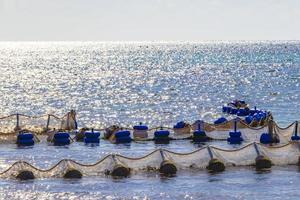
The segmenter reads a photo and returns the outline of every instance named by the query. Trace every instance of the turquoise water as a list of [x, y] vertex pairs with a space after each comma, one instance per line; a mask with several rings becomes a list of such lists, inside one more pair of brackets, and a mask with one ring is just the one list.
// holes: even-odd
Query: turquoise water
[[[105, 127], [113, 124], [132, 125], [142, 121], [152, 127], [163, 125], [170, 126], [179, 120], [193, 121], [199, 119], [211, 121], [220, 116], [221, 105], [238, 97], [260, 108], [272, 111], [276, 120], [283, 126], [299, 119], [300, 113], [298, 112], [300, 84], [300, 43], [296, 42], [219, 43], [97, 43], [65, 42], [53, 43], [49, 42], [15, 43], [0, 43], [0, 91], [2, 95], [0, 99], [1, 116], [12, 114], [17, 112], [32, 115], [51, 113], [62, 115], [71, 109], [76, 109], [78, 113], [79, 126]], [[114, 180], [108, 177], [89, 177], [76, 181], [68, 181], [60, 179], [46, 179], [27, 182], [20, 182], [13, 180], [0, 180], [1, 189], [0, 198], [18, 199], [23, 198], [56, 199], [60, 198], [87, 199], [241, 199], [297, 199], [299, 193], [297, 185], [300, 185], [298, 168], [294, 166], [273, 167], [271, 172], [261, 174], [250, 168], [230, 168], [220, 174], [209, 174], [205, 171], [179, 171], [176, 177], [162, 178], [156, 173], [137, 173], [126, 179]], [[15, 161], [22, 159], [42, 168], [47, 168], [64, 158], [70, 158], [85, 163], [94, 163], [109, 152], [116, 152], [131, 156], [140, 156], [161, 147], [179, 152], [189, 152], [199, 147], [186, 141], [174, 141], [168, 145], [158, 146], [152, 143], [134, 143], [130, 145], [114, 145], [102, 140], [99, 147], [89, 147], [76, 143], [67, 148], [58, 148], [42, 143], [28, 149], [18, 149], [14, 144], [0, 144], [0, 166], [2, 171]]]

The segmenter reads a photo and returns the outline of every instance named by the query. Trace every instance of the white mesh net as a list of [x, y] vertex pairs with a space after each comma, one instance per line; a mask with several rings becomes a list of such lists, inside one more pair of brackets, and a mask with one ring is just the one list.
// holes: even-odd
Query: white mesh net
[[1, 117], [0, 120], [0, 133], [9, 133], [13, 132], [15, 127], [16, 127], [17, 123], [17, 120], [16, 115], [9, 115], [11, 116]]
[[[64, 177], [68, 170], [76, 169], [85, 176], [93, 176], [107, 174], [107, 172], [111, 172], [116, 164], [120, 163], [127, 167], [132, 171], [148, 170], [158, 170], [160, 167], [163, 160], [168, 160], [175, 164], [178, 169], [194, 168], [203, 169], [208, 166], [209, 162], [212, 158], [218, 159], [226, 165], [224, 166], [246, 166], [255, 164], [255, 160], [258, 155], [264, 155], [270, 159], [274, 165], [284, 165], [297, 164], [300, 154], [298, 143], [291, 143], [281, 146], [268, 146], [257, 144], [257, 148], [255, 147], [256, 143], [251, 143], [239, 149], [223, 149], [211, 146], [205, 147], [189, 153], [178, 153], [167, 150], [156, 150], [143, 157], [136, 158], [132, 158], [121, 155], [108, 155], [94, 164], [82, 164], [72, 160], [62, 160], [49, 169], [39, 169], [26, 162], [21, 161], [17, 162], [0, 174], [0, 178], [16, 178], [20, 172], [26, 170], [32, 172], [36, 178]], [[210, 147], [212, 155], [208, 152]]]
[[273, 146], [275, 147], [266, 146], [259, 144], [258, 145], [261, 152], [269, 158], [270, 158], [273, 164], [276, 165], [280, 165], [297, 164], [299, 159], [299, 145], [294, 143], [290, 143], [282, 146]]
[[239, 149], [233, 150], [227, 150], [214, 147], [211, 148], [213, 153], [215, 157], [222, 161], [225, 165], [226, 166], [241, 166], [254, 165], [257, 154], [253, 143], [251, 143]]
[[204, 169], [208, 164], [211, 158], [206, 147], [204, 148], [202, 148], [190, 153], [177, 153], [166, 150], [164, 151], [166, 155], [166, 157], [176, 163], [177, 168], [181, 169], [190, 168], [195, 168]]

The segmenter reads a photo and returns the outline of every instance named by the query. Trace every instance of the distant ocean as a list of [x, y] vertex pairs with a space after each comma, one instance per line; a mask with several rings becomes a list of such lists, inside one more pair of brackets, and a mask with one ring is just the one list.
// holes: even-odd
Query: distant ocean
[[[271, 111], [279, 124], [283, 126], [300, 119], [300, 42], [296, 41], [285, 42], [277, 41], [262, 42], [152, 43], [108, 43], [86, 42], [0, 42], [0, 117], [15, 113], [22, 113], [32, 115], [51, 113], [61, 115], [74, 108], [78, 114], [79, 126], [104, 127], [114, 124], [133, 125], [143, 121], [151, 127], [163, 125], [170, 126], [181, 120], [191, 122], [201, 119], [211, 122], [222, 115], [221, 110], [223, 104], [235, 99], [242, 99], [249, 103], [251, 107], [256, 106], [260, 109]], [[103, 177], [91, 177], [78, 181], [48, 180], [38, 180], [28, 183], [0, 179], [0, 198], [34, 198], [45, 199], [49, 198], [100, 199], [282, 199], [298, 199], [300, 194], [298, 187], [300, 183], [299, 173], [297, 167], [276, 167], [270, 173], [259, 174], [248, 168], [235, 168], [218, 175], [211, 175], [205, 172], [183, 172], [173, 178], [161, 178], [156, 175], [134, 175], [128, 179], [114, 180]], [[93, 163], [108, 152], [117, 152], [133, 156], [142, 155], [158, 147], [151, 144], [133, 144], [129, 146], [115, 146], [104, 141], [94, 149], [75, 144], [66, 149], [51, 147], [41, 144], [21, 152], [13, 145], [0, 145], [0, 164], [2, 171], [12, 163], [20, 159], [27, 160], [39, 166], [48, 167], [62, 158], [71, 158], [84, 162]], [[185, 152], [193, 150], [198, 147], [191, 144], [175, 142], [164, 148]]]

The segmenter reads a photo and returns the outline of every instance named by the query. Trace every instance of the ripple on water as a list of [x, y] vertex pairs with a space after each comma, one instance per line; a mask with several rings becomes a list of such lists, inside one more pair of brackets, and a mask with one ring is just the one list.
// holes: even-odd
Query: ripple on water
[[[300, 44], [296, 42], [222, 43], [111, 43], [83, 42], [26, 42], [22, 43], [2, 42], [0, 46], [0, 91], [2, 95], [0, 99], [1, 116], [19, 112], [30, 115], [38, 115], [48, 113], [62, 115], [71, 109], [77, 109], [80, 126], [104, 127], [113, 124], [133, 125], [142, 121], [150, 126], [171, 125], [180, 120], [193, 121], [199, 119], [211, 121], [220, 116], [221, 105], [236, 98], [243, 98], [253, 106], [272, 111], [276, 120], [283, 126], [299, 118], [298, 106], [299, 102]], [[230, 169], [223, 173], [212, 175], [202, 171], [180, 172], [175, 178], [162, 178], [156, 174], [136, 174], [127, 179], [115, 180], [104, 177], [88, 177], [78, 181], [65, 181], [60, 179], [40, 180], [24, 183], [11, 180], [0, 180], [0, 198], [18, 199], [22, 198], [55, 199], [218, 199], [274, 199], [278, 198], [295, 199], [299, 198], [299, 176], [298, 169], [291, 167], [276, 167], [271, 172], [263, 174], [256, 173], [252, 168]], [[86, 163], [92, 163], [111, 152], [121, 153], [130, 156], [141, 156], [157, 148], [163, 147], [178, 152], [189, 152], [198, 147], [190, 143], [173, 142], [166, 146], [158, 146], [151, 143], [134, 143], [130, 145], [113, 145], [102, 140], [100, 145], [92, 148], [79, 144], [73, 144], [67, 148], [60, 148], [39, 144], [32, 148], [18, 149], [13, 145], [0, 145], [1, 156], [0, 165], [2, 170], [17, 160], [26, 160], [39, 167], [48, 168], [63, 158], [69, 158]]]

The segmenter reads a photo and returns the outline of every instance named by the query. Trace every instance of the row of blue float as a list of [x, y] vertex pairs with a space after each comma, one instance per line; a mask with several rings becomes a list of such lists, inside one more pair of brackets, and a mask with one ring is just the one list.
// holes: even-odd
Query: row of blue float
[[[251, 124], [254, 120], [258, 122], [267, 118], [268, 114], [268, 111], [258, 110], [255, 105], [254, 109], [250, 109], [246, 103], [245, 101], [238, 100], [234, 100], [236, 101], [231, 102], [224, 106], [222, 108], [223, 113], [229, 114], [231, 115], [235, 115], [239, 117], [244, 117], [245, 121], [247, 124]], [[219, 119], [215, 121], [215, 124], [218, 124], [226, 122], [226, 119], [222, 117], [222, 118]]]
[[[68, 145], [71, 143], [71, 138], [69, 133], [67, 132], [56, 132], [53, 137], [53, 141], [52, 141], [55, 146], [59, 146]], [[17, 144], [20, 146], [33, 146], [35, 142], [34, 140], [34, 136], [32, 133], [28, 132], [22, 132], [18, 134], [17, 139]], [[84, 143], [89, 144], [96, 144], [100, 142], [100, 138], [101, 134], [99, 131], [90, 130], [92, 131], [85, 131], [84, 134]], [[124, 143], [130, 143], [132, 140], [131, 136], [131, 132], [127, 130], [120, 130], [115, 133], [115, 140], [117, 144]], [[170, 133], [168, 130], [156, 130], [154, 134], [154, 141], [158, 141], [165, 142], [169, 141], [171, 138], [169, 137]], [[134, 127], [138, 129], [135, 130], [148, 130], [148, 128], [139, 126], [140, 127]]]
[[[266, 119], [268, 115], [267, 111], [257, 110], [255, 106], [254, 109], [249, 109], [245, 101], [236, 100], [226, 105], [228, 106], [223, 106], [223, 112], [229, 114], [245, 117], [244, 119], [247, 124], [251, 124], [252, 120], [260, 121]], [[71, 143], [71, 138], [69, 132], [59, 132], [54, 134], [53, 140], [53, 144], [57, 146], [68, 145]], [[234, 125], [234, 130], [229, 132], [229, 136], [227, 140], [229, 144], [240, 144], [244, 141], [242, 137], [242, 133], [237, 130], [237, 121], [241, 119], [237, 118], [236, 117]], [[123, 143], [130, 143], [132, 140], [131, 136], [131, 132], [127, 130], [118, 130], [114, 135], [114, 140], [116, 144]], [[30, 146], [34, 145], [34, 135], [31, 133], [21, 132], [17, 138], [17, 144], [20, 146]], [[98, 144], [100, 141], [101, 132], [92, 130], [90, 131], [85, 131], [83, 141], [87, 144]], [[157, 143], [168, 143], [172, 139], [168, 130], [161, 129], [154, 132], [154, 136], [153, 140]], [[193, 132], [191, 139], [195, 142], [205, 142], [209, 139], [206, 134], [204, 130], [203, 123], [199, 123], [198, 129]], [[138, 125], [133, 127], [134, 130], [139, 132], [138, 134], [142, 135], [141, 139], [142, 138], [148, 138], [147, 129], [148, 131], [148, 126], [144, 125], [141, 123]], [[275, 141], [270, 133], [262, 133], [260, 138], [260, 142], [264, 144], [269, 144]], [[180, 121], [172, 128], [177, 129], [182, 129], [188, 126], [184, 121]], [[213, 122], [216, 124], [221, 124], [229, 121], [224, 117], [222, 117]], [[296, 131], [295, 134], [290, 140], [300, 140], [300, 137], [298, 136]], [[297, 130], [299, 124], [296, 124], [296, 129]]]
[[[267, 115], [267, 111], [257, 110], [256, 111], [256, 107], [254, 110], [247, 110], [243, 108], [241, 109], [233, 109], [235, 110], [239, 110], [236, 112], [229, 112], [231, 113], [226, 112], [226, 109], [230, 108], [229, 107], [225, 109], [225, 112], [223, 106], [223, 112], [228, 114], [232, 114], [235, 115], [245, 117], [245, 121], [249, 124], [251, 123], [254, 118], [257, 122], [258, 121], [266, 119]], [[223, 119], [221, 120], [216, 121], [216, 123], [222, 123], [227, 121]]]
[[[69, 145], [71, 142], [71, 138], [69, 132], [58, 132], [54, 134], [53, 141], [54, 146], [60, 146]], [[23, 132], [17, 135], [17, 144], [20, 146], [33, 146], [35, 143], [33, 134], [29, 132]], [[242, 137], [242, 133], [237, 130], [237, 121], [240, 119], [236, 119], [234, 125], [234, 130], [229, 132], [229, 136], [227, 139], [228, 143], [233, 144], [240, 144], [244, 141]], [[87, 144], [98, 144], [100, 141], [101, 132], [92, 130], [84, 132], [84, 142]], [[167, 143], [171, 140], [170, 136], [170, 132], [167, 130], [158, 130], [154, 132], [154, 136], [153, 140], [157, 143]], [[116, 141], [117, 144], [124, 143], [130, 143], [132, 140], [130, 131], [126, 130], [121, 130], [115, 133]], [[194, 131], [191, 139], [195, 142], [205, 142], [209, 139], [206, 134], [202, 127], [199, 124], [198, 130]], [[260, 138], [260, 142], [264, 144], [269, 144], [278, 142], [280, 141], [274, 141], [274, 139], [270, 133], [262, 133]], [[295, 132], [291, 139], [293, 141], [300, 141], [300, 136], [297, 135], [298, 129], [298, 121], [295, 127]], [[149, 129], [143, 128], [144, 131]]]

